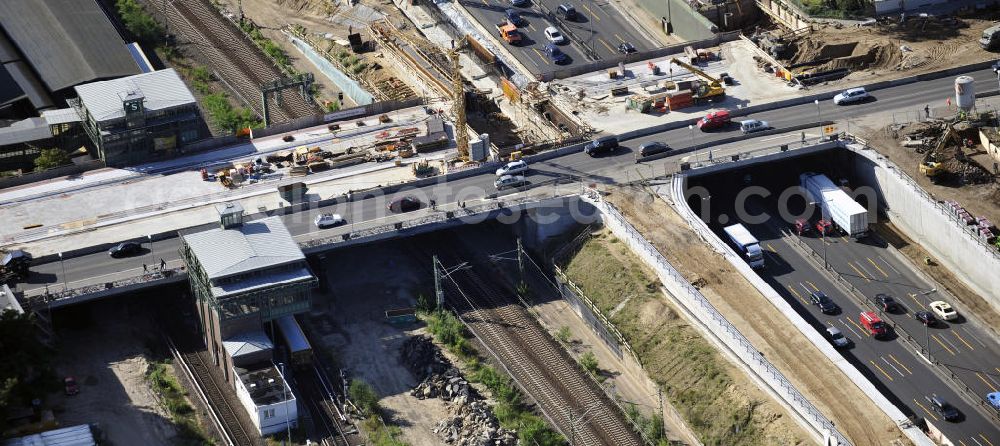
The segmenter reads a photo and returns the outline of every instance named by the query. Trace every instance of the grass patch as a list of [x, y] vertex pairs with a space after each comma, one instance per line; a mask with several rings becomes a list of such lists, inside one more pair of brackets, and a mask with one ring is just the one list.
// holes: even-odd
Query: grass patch
[[291, 63], [290, 59], [285, 51], [281, 49], [279, 45], [264, 36], [255, 24], [248, 20], [241, 23], [241, 28], [253, 42], [259, 48], [287, 74], [295, 74], [295, 70]]
[[524, 403], [522, 394], [507, 374], [481, 361], [475, 351], [470, 347], [465, 328], [461, 321], [450, 312], [439, 310], [432, 312], [422, 312], [418, 314], [427, 324], [429, 330], [436, 340], [444, 345], [464, 362], [468, 380], [485, 386], [491, 393], [496, 403], [492, 408], [495, 416], [502, 427], [516, 431], [521, 444], [543, 446], [558, 446], [566, 444], [565, 439], [549, 427], [543, 419], [537, 415]]
[[363, 380], [357, 379], [352, 379], [348, 389], [349, 398], [365, 418], [361, 424], [361, 428], [365, 431], [371, 444], [378, 446], [408, 446], [400, 439], [401, 431], [398, 426], [387, 425], [382, 416], [382, 409], [379, 404], [379, 397], [373, 388]]
[[[664, 394], [678, 410], [691, 428], [705, 445], [767, 445], [770, 439], [762, 432], [763, 415], [756, 411], [760, 402], [735, 400], [731, 391], [734, 383], [730, 373], [731, 368], [712, 346], [670, 308], [659, 291], [659, 283], [640, 261], [622, 243], [613, 243], [609, 235], [590, 238], [564, 266], [564, 271], [605, 314], [628, 299], [610, 320], [622, 333], [635, 350], [650, 377], [663, 388]], [[662, 421], [634, 418], [652, 440], [659, 442], [663, 439]], [[633, 408], [632, 418], [641, 415]], [[581, 366], [587, 367], [581, 357]]]
[[170, 361], [150, 362], [146, 374], [146, 378], [155, 392], [160, 396], [160, 403], [170, 414], [172, 420], [179, 430], [174, 443], [178, 445], [215, 445], [214, 441], [205, 434], [198, 422], [195, 411], [188, 401], [187, 393], [179, 383], [169, 367]]

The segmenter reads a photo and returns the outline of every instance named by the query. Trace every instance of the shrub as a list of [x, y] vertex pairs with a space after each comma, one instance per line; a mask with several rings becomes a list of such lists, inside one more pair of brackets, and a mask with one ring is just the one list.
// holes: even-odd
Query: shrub
[[379, 410], [378, 396], [370, 385], [362, 380], [352, 378], [348, 391], [350, 397], [355, 406], [361, 411], [363, 415], [377, 415]]
[[34, 163], [36, 170], [45, 170], [65, 165], [70, 163], [70, 156], [63, 150], [58, 148], [42, 149], [39, 155], [34, 161]]
[[593, 375], [597, 374], [599, 370], [599, 366], [598, 361], [596, 357], [592, 352], [588, 351], [581, 356], [579, 360], [580, 365], [588, 372]]

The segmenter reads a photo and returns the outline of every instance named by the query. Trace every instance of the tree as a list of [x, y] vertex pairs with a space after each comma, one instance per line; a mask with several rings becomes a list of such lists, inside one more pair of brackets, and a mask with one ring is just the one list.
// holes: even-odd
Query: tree
[[147, 43], [155, 43], [162, 40], [163, 32], [159, 24], [134, 0], [117, 0], [116, 5], [119, 14], [125, 26], [140, 42]]
[[65, 165], [70, 163], [70, 156], [64, 151], [58, 148], [42, 149], [39, 155], [34, 161], [36, 170], [45, 170]]
[[48, 392], [56, 382], [54, 375], [50, 366], [51, 351], [38, 340], [33, 322], [27, 314], [18, 313], [12, 310], [5, 310], [0, 315], [0, 358], [4, 358], [0, 363], [0, 432], [6, 431], [6, 420], [10, 407], [25, 403]]

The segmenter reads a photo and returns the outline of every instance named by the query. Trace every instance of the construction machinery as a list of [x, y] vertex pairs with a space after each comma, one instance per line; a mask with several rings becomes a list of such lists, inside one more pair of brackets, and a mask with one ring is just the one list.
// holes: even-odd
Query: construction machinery
[[672, 58], [671, 63], [682, 67], [705, 80], [705, 82], [699, 82], [692, 85], [693, 96], [696, 104], [715, 97], [721, 98], [725, 96], [725, 90], [720, 79], [714, 78], [703, 71], [695, 67], [676, 58]]
[[523, 39], [516, 25], [507, 21], [495, 24], [501, 38], [509, 44], [514, 45], [518, 44]]

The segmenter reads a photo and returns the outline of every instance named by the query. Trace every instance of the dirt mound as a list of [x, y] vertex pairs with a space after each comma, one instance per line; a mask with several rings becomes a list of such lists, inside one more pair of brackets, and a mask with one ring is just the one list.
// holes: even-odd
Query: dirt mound
[[319, 15], [325, 15], [336, 9], [336, 6], [333, 1], [329, 0], [277, 0], [276, 3], [280, 6], [292, 11], [313, 13]]
[[819, 39], [809, 36], [805, 36], [791, 43], [788, 48], [795, 54], [790, 60], [792, 65], [811, 65], [818, 71], [824, 71], [842, 68], [853, 70], [882, 69], [894, 69], [903, 59], [903, 54], [899, 47], [888, 40], [871, 40], [860, 42], [827, 43], [826, 39]]

